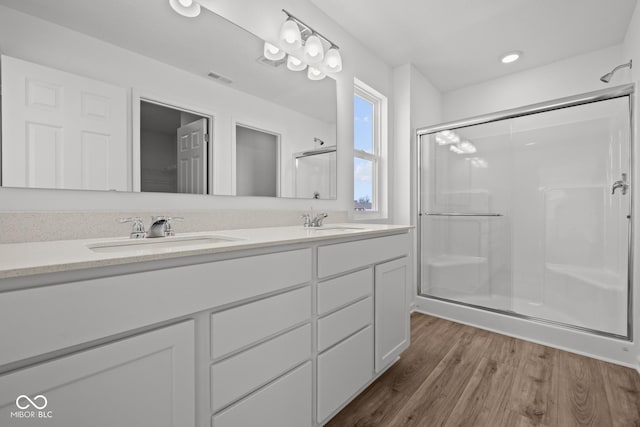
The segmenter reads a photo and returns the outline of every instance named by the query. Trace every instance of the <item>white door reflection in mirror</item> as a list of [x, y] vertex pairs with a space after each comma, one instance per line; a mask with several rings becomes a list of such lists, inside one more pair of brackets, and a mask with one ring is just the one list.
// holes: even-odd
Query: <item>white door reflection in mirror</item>
[[206, 194], [206, 186], [207, 176], [206, 172], [207, 144], [207, 120], [203, 118], [183, 126], [177, 130], [177, 157], [178, 189], [178, 193]]
[[[208, 194], [209, 156], [207, 138], [211, 130], [209, 123], [213, 123], [213, 118], [202, 113], [190, 111], [155, 101], [140, 99], [140, 173], [140, 191], [152, 192]], [[138, 168], [134, 168], [135, 174]]]
[[132, 190], [128, 184], [126, 90], [120, 87], [2, 55], [2, 107], [3, 115], [2, 138], [2, 185], [14, 187], [55, 188], [94, 190]]
[[279, 151], [280, 137], [276, 134], [239, 125], [236, 126], [236, 196], [252, 196], [275, 197], [279, 196]]

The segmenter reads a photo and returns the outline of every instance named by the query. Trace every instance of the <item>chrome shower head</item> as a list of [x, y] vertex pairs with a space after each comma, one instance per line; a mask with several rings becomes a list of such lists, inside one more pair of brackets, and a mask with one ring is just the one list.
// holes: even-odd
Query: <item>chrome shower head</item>
[[626, 67], [632, 68], [632, 61], [631, 59], [628, 63], [620, 65], [616, 67], [610, 72], [604, 75], [600, 78], [601, 81], [605, 83], [609, 83], [614, 73], [619, 69]]
[[601, 77], [600, 80], [605, 83], [609, 83], [611, 78], [612, 78], [613, 74], [613, 72], [609, 72]]

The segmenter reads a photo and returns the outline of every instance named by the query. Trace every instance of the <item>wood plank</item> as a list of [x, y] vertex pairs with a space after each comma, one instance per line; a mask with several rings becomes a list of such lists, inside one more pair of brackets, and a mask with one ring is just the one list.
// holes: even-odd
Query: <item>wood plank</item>
[[414, 426], [437, 425], [443, 425], [452, 411], [481, 360], [481, 355], [486, 349], [490, 341], [487, 337], [475, 336], [465, 332], [461, 338], [445, 356], [419, 388], [391, 421], [390, 425]]
[[583, 356], [566, 352], [559, 352], [559, 378], [561, 391], [558, 395], [558, 425], [575, 425], [612, 426], [612, 420], [604, 387], [604, 382], [596, 360]]
[[446, 422], [445, 426], [461, 426], [496, 425], [497, 421], [501, 420], [508, 404], [513, 381], [515, 368], [506, 363], [501, 363], [489, 358], [483, 357], [477, 368]]
[[601, 373], [603, 378], [605, 391], [611, 414], [613, 426], [640, 426], [640, 377], [637, 372], [633, 369], [608, 363], [601, 361], [597, 361]]
[[527, 418], [535, 425], [557, 425], [557, 403], [558, 385], [557, 350], [537, 344], [522, 341], [523, 347], [522, 357], [518, 366], [511, 393], [510, 410]]
[[494, 360], [499, 363], [503, 363], [514, 367], [518, 367], [527, 350], [527, 346], [525, 345], [525, 341], [515, 338], [495, 333], [492, 333], [492, 342], [487, 353], [487, 357]]
[[486, 424], [487, 427], [499, 426], [508, 427], [553, 427], [542, 424], [538, 423], [528, 417], [512, 411], [506, 411], [500, 419], [494, 424]]

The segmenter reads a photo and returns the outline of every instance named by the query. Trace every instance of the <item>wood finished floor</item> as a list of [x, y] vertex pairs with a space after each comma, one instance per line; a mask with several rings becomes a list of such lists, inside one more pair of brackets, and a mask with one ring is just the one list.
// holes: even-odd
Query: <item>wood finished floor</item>
[[411, 346], [402, 356], [400, 360], [328, 423], [326, 427], [449, 426], [497, 427], [538, 426], [640, 426], [640, 376], [635, 370], [426, 315], [414, 313], [411, 318]]

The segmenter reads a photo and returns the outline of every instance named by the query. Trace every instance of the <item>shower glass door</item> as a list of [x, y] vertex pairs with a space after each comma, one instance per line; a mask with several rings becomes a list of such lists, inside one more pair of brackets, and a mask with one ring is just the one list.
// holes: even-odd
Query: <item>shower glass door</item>
[[629, 250], [631, 191], [627, 187], [630, 176], [630, 96], [611, 99], [500, 120], [441, 130], [421, 135], [420, 198], [420, 291], [422, 295], [617, 336], [628, 336]]

